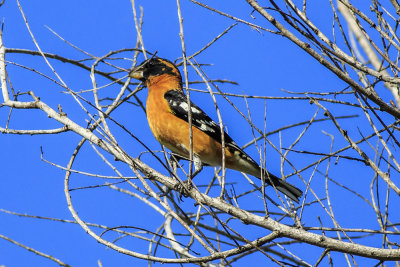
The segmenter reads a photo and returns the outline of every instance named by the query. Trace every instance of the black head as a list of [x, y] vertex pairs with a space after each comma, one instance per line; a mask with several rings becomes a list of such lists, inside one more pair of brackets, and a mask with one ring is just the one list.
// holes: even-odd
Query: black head
[[177, 77], [181, 79], [180, 73], [178, 69], [171, 61], [164, 59], [156, 57], [152, 57], [133, 69], [129, 76], [136, 79], [146, 82], [149, 78], [165, 74], [169, 74]]

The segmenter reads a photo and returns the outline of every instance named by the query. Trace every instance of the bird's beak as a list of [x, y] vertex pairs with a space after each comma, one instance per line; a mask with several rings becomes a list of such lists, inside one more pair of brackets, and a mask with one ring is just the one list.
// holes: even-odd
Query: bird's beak
[[139, 66], [135, 68], [130, 72], [129, 76], [132, 78], [142, 81], [144, 81], [143, 71], [143, 67], [141, 66]]

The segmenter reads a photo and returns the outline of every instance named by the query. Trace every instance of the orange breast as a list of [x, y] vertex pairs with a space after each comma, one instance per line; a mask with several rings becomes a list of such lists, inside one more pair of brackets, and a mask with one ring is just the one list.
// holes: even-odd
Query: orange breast
[[[146, 111], [149, 125], [155, 137], [161, 144], [165, 146], [173, 152], [185, 157], [189, 157], [190, 145], [189, 128], [188, 123], [172, 114], [164, 95], [168, 90], [182, 88], [181, 80], [174, 76], [168, 75], [161, 75], [153, 78], [146, 83], [149, 90], [146, 106]], [[217, 166], [221, 165], [222, 159], [222, 148], [221, 144], [197, 128], [192, 127], [193, 137], [193, 150], [196, 155], [200, 157], [201, 161], [212, 166]], [[231, 152], [225, 148], [226, 159], [225, 160], [227, 168], [233, 168], [235, 160]]]
[[[148, 97], [146, 107], [148, 120], [151, 130], [158, 141], [172, 151], [185, 157], [189, 157], [190, 143], [188, 123], [172, 114], [169, 110], [168, 104], [164, 98], [162, 91], [150, 91]], [[222, 161], [221, 144], [200, 130], [192, 126], [193, 136], [193, 151], [200, 157], [201, 161], [212, 166], [220, 166]], [[226, 162], [228, 166], [232, 155], [226, 148]]]

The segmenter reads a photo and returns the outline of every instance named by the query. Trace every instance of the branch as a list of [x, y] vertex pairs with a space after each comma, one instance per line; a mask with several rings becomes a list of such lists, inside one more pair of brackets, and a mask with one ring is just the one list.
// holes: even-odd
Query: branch
[[[364, 88], [355, 81], [345, 72], [335, 66], [326, 59], [311, 48], [310, 44], [303, 42], [281, 24], [279, 22], [254, 0], [246, 0], [250, 5], [273, 25], [280, 31], [282, 35], [290, 40], [321, 63], [323, 65], [330, 70], [342, 80], [347, 83], [360, 93], [366, 96], [379, 106], [381, 110], [387, 112], [397, 118], [400, 118], [400, 110], [386, 103], [370, 88]], [[400, 79], [386, 76], [379, 73], [364, 66], [360, 62], [355, 61], [337, 48], [333, 43], [329, 41], [332, 46], [339, 51], [335, 52], [335, 55], [340, 57], [345, 62], [365, 72], [385, 81], [396, 84], [400, 84]], [[317, 33], [320, 33], [319, 29]]]

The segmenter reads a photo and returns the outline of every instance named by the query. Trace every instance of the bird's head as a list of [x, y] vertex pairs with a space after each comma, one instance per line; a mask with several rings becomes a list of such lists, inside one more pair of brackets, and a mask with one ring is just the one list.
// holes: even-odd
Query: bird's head
[[162, 76], [174, 78], [181, 81], [181, 75], [178, 69], [173, 63], [168, 60], [156, 57], [152, 57], [133, 69], [130, 73], [129, 76], [144, 82], [148, 85], [149, 82], [152, 83], [152, 80], [162, 78]]

